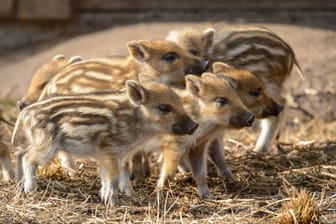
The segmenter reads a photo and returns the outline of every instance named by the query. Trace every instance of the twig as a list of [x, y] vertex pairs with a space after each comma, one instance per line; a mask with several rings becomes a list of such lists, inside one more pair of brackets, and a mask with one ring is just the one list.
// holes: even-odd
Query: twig
[[294, 224], [298, 224], [297, 220], [295, 216], [294, 210], [292, 209], [290, 209], [289, 212], [292, 217]]
[[6, 120], [2, 117], [0, 115], [0, 121], [1, 121], [7, 124], [7, 125], [14, 126], [16, 126], [14, 124]]
[[295, 105], [297, 106], [290, 106], [290, 108], [297, 109], [301, 111], [302, 113], [303, 111], [303, 114], [307, 116], [311, 119], [313, 119], [315, 116], [307, 110], [304, 108], [299, 104]]

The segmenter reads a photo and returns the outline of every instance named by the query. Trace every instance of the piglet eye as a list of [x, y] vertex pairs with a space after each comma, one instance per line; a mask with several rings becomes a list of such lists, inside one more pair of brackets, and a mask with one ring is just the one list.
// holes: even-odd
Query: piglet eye
[[228, 103], [229, 105], [229, 100], [227, 98], [223, 97], [219, 97], [215, 99], [215, 103], [220, 107], [223, 107], [227, 105]]
[[257, 88], [257, 89], [250, 90], [249, 93], [251, 96], [258, 97], [262, 94], [261, 88]]
[[192, 55], [197, 56], [198, 56], [199, 53], [198, 52], [196, 49], [190, 49], [189, 51]]
[[160, 106], [159, 104], [157, 108], [160, 112], [164, 113], [168, 113], [172, 111], [172, 107], [170, 105], [166, 104], [160, 104]]
[[163, 60], [167, 62], [171, 63], [177, 60], [179, 57], [175, 52], [170, 52], [166, 54], [162, 57], [162, 61]]

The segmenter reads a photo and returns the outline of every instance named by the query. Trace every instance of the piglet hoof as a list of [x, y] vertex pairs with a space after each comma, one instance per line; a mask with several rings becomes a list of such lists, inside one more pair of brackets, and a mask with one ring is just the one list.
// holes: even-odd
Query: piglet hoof
[[68, 154], [64, 153], [59, 153], [59, 156], [61, 160], [61, 165], [64, 169], [69, 177], [73, 177], [78, 175], [78, 173], [77, 169], [73, 160]]
[[151, 172], [148, 160], [147, 162], [145, 162], [143, 166], [145, 177], [146, 178], [151, 176]]
[[24, 192], [28, 194], [29, 193], [31, 193], [37, 190], [37, 186], [36, 181], [30, 180], [26, 180], [24, 184]]
[[208, 187], [206, 186], [201, 186], [203, 187], [198, 187], [198, 194], [201, 199], [211, 199], [212, 197], [212, 196]]
[[102, 185], [100, 193], [101, 200], [105, 203], [106, 206], [117, 206], [118, 202], [118, 188], [119, 178], [115, 178], [110, 181], [102, 182]]
[[104, 204], [108, 207], [114, 207], [118, 206], [117, 198], [113, 198], [115, 197], [111, 198], [107, 198], [103, 199]]
[[121, 183], [120, 185], [120, 192], [126, 194], [128, 196], [132, 196], [134, 194], [134, 190], [132, 186], [130, 185], [124, 185], [123, 187]]
[[124, 189], [124, 193], [128, 196], [132, 196], [134, 193], [134, 191], [132, 187], [127, 187], [129, 188]]
[[103, 192], [103, 191], [102, 189], [101, 195], [101, 199], [104, 203], [106, 206], [110, 206], [114, 207], [117, 206], [118, 202], [117, 195], [112, 192], [108, 191], [109, 192]]
[[253, 150], [254, 152], [261, 155], [267, 153], [269, 151], [268, 147], [264, 146], [256, 146]]
[[232, 174], [231, 170], [228, 169], [224, 171], [222, 175], [223, 178], [227, 179], [231, 182], [237, 182], [237, 180], [233, 173]]
[[135, 182], [138, 186], [138, 184], [142, 184], [144, 182], [145, 178], [145, 173], [141, 171], [142, 172], [133, 172], [132, 176], [132, 180], [133, 178]]

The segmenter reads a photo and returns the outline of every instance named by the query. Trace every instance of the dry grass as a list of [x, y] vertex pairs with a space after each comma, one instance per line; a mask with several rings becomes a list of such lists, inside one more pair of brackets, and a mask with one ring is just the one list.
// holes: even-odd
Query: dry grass
[[291, 193], [287, 189], [287, 194], [292, 197], [289, 200], [282, 203], [282, 210], [279, 216], [275, 220], [277, 224], [290, 224], [295, 223], [310, 224], [316, 224], [321, 223], [321, 216], [319, 210], [319, 206], [314, 194], [310, 194], [306, 189], [304, 189], [297, 193]]
[[[289, 113], [289, 121], [281, 140], [273, 152], [263, 156], [252, 154], [251, 149], [257, 136], [253, 130], [247, 130], [236, 132], [230, 132], [225, 139], [225, 147], [228, 164], [238, 179], [238, 183], [232, 183], [222, 179], [218, 174], [215, 167], [209, 164], [208, 177], [209, 187], [213, 195], [212, 199], [200, 200], [196, 194], [195, 184], [190, 173], [183, 174], [179, 173], [174, 181], [163, 191], [158, 193], [154, 191], [156, 181], [158, 177], [158, 168], [152, 158], [152, 175], [142, 184], [135, 186], [136, 195], [130, 197], [120, 194], [120, 206], [116, 208], [110, 208], [101, 203], [99, 198], [100, 180], [97, 173], [96, 162], [77, 162], [78, 167], [82, 165], [78, 176], [68, 177], [57, 162], [53, 162], [46, 168], [40, 171], [38, 182], [39, 188], [37, 193], [27, 195], [17, 190], [16, 184], [0, 182], [0, 223], [261, 223], [295, 224], [318, 223], [336, 223], [336, 133], [335, 122], [325, 122], [320, 118], [308, 119], [300, 111], [294, 110]], [[8, 143], [10, 129], [3, 140]], [[298, 118], [298, 122], [292, 122], [294, 116]], [[8, 112], [14, 109], [10, 106]], [[10, 113], [6, 116], [11, 119]]]

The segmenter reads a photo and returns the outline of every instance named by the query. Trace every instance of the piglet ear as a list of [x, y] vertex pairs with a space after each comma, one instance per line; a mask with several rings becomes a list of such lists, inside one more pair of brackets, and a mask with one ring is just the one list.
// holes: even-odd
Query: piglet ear
[[82, 61], [82, 57], [77, 55], [76, 56], [72, 56], [68, 61], [69, 64], [72, 64]]
[[201, 78], [204, 79], [216, 79], [217, 78], [216, 75], [210, 72], [204, 72], [203, 74], [202, 72]]
[[203, 33], [202, 39], [205, 44], [207, 49], [211, 47], [212, 46], [215, 32], [215, 29], [211, 28], [208, 28], [204, 30]]
[[233, 69], [233, 67], [225, 63], [221, 62], [215, 62], [214, 64], [213, 62], [212, 68], [214, 73], [217, 73], [226, 72]]
[[150, 48], [149, 45], [150, 41], [144, 40], [140, 40], [138, 41], [131, 41], [127, 43], [127, 46], [130, 54], [137, 62], [141, 63], [146, 61], [148, 57]]
[[195, 97], [199, 98], [202, 86], [202, 82], [200, 77], [193, 75], [189, 75], [185, 76], [186, 85], [186, 89]]
[[135, 81], [131, 80], [127, 80], [126, 83], [126, 88], [128, 96], [131, 102], [135, 104], [136, 105], [140, 105], [146, 102], [147, 96], [147, 90], [139, 83]]
[[51, 61], [62, 61], [66, 60], [65, 56], [61, 54], [57, 54], [59, 55], [56, 55], [53, 57]]
[[151, 74], [147, 73], [139, 73], [138, 78], [141, 84], [142, 83], [150, 82], [154, 82], [156, 81], [152, 76]]

